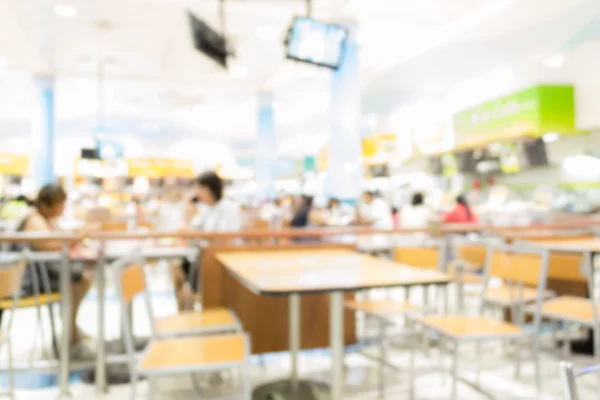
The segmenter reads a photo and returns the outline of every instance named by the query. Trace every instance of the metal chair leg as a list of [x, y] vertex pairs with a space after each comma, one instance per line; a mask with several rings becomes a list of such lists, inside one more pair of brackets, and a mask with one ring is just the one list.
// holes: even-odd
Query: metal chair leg
[[54, 315], [51, 303], [47, 303], [47, 310], [48, 310], [51, 329], [52, 341], [52, 346], [54, 354], [54, 355], [57, 359], [60, 357], [60, 353], [58, 344], [56, 326]]
[[14, 400], [15, 396], [15, 383], [14, 362], [14, 358], [13, 353], [12, 342], [9, 337], [7, 340], [6, 338], [7, 352], [8, 359], [9, 375], [8, 377], [9, 381], [9, 392], [10, 398]]
[[452, 400], [456, 400], [457, 396], [458, 376], [458, 354], [459, 346], [458, 342], [455, 341], [453, 344], [454, 348], [453, 350], [452, 373], [452, 381], [451, 398]]
[[385, 352], [385, 329], [386, 323], [383, 319], [379, 319], [379, 359], [378, 374], [379, 394], [380, 398], [384, 398], [384, 388], [385, 384], [384, 379], [384, 374]]
[[541, 398], [542, 388], [541, 378], [540, 357], [540, 346], [538, 338], [536, 334], [531, 336], [533, 352], [535, 372], [537, 398]]

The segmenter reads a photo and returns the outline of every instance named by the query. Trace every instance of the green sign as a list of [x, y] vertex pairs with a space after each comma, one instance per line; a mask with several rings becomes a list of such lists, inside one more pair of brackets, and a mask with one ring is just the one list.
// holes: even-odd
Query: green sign
[[442, 170], [443, 176], [448, 177], [452, 177], [458, 174], [458, 166], [455, 154], [453, 153], [446, 153], [441, 156]]
[[540, 136], [549, 132], [556, 132], [566, 134], [575, 132], [574, 89], [569, 85], [539, 85], [495, 100], [454, 115], [455, 145], [472, 144], [526, 135]]

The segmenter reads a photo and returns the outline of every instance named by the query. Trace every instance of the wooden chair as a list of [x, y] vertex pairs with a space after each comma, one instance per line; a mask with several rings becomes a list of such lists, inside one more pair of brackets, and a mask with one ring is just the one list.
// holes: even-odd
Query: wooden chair
[[[465, 284], [483, 284], [483, 277], [472, 272], [481, 270], [484, 266], [490, 240], [494, 240], [495, 243], [503, 243], [490, 238], [476, 240], [472, 240], [465, 238], [454, 238], [453, 243], [458, 262], [456, 263], [458, 288], [457, 293], [458, 309], [463, 312], [465, 292], [464, 287]], [[493, 306], [502, 311], [510, 309], [513, 322], [524, 313], [527, 305], [535, 302], [538, 293], [535, 287], [528, 286], [518, 282], [514, 282], [504, 279], [501, 286], [495, 287], [487, 287], [484, 299], [487, 304]], [[554, 295], [552, 291], [544, 291], [545, 298], [550, 298]], [[523, 255], [522, 260], [528, 257]]]
[[[476, 353], [479, 357], [479, 346], [483, 341], [515, 339], [520, 342], [525, 339], [529, 339], [532, 344], [535, 367], [536, 387], [539, 399], [541, 392], [541, 380], [539, 358], [540, 353], [538, 336], [541, 319], [541, 311], [547, 279], [549, 254], [546, 249], [535, 246], [494, 244], [490, 244], [484, 270], [484, 286], [481, 294], [478, 314], [473, 316], [460, 315], [452, 316], [425, 316], [417, 319], [426, 331], [432, 332], [440, 338], [440, 351], [444, 340], [453, 343], [451, 376], [454, 378], [451, 393], [451, 399], [456, 399], [457, 383], [459, 379], [458, 371], [459, 343], [470, 342], [477, 344]], [[521, 320], [516, 323], [510, 323], [483, 316], [484, 307], [489, 306], [485, 299], [488, 284], [491, 276], [520, 283], [517, 295], [523, 297], [523, 285], [537, 286], [536, 308], [534, 315], [534, 328], [532, 333], [525, 330]], [[520, 351], [517, 351], [517, 359], [515, 373], [516, 377], [520, 377]], [[475, 383], [467, 382], [471, 386], [484, 393], [483, 389], [478, 386], [479, 368], [478, 369]]]
[[157, 324], [151, 324], [152, 337], [143, 353], [141, 359], [137, 360], [134, 352], [133, 335], [130, 327], [129, 307], [138, 294], [143, 294], [147, 311], [152, 322], [153, 318], [150, 296], [147, 290], [141, 257], [118, 260], [115, 264], [115, 276], [117, 291], [121, 306], [126, 348], [129, 357], [132, 391], [132, 399], [136, 399], [137, 391], [137, 377], [147, 377], [149, 381], [149, 399], [155, 395], [154, 380], [160, 376], [189, 375], [195, 388], [199, 390], [195, 378], [195, 374], [220, 372], [237, 369], [243, 370], [242, 374], [243, 378], [242, 392], [238, 398], [245, 400], [251, 399], [250, 350], [250, 342], [247, 335], [241, 333], [222, 335], [215, 335], [193, 336], [181, 338], [162, 338], [156, 330]]
[[8, 371], [8, 390], [5, 394], [14, 399], [15, 386], [14, 375], [13, 352], [11, 337], [12, 324], [16, 306], [19, 302], [22, 282], [26, 266], [26, 260], [21, 254], [15, 253], [4, 253], [0, 255], [0, 298], [5, 299], [10, 298], [11, 312], [6, 326], [0, 333], [0, 350], [5, 344], [7, 349]]

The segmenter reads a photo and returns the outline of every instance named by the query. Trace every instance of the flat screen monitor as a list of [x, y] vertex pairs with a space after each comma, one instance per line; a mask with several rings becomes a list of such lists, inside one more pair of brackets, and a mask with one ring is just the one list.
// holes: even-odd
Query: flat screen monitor
[[547, 157], [546, 145], [542, 139], [537, 139], [529, 141], [522, 143], [522, 151], [528, 167], [534, 167], [545, 166], [549, 165], [548, 156]]
[[226, 40], [224, 36], [218, 33], [205, 22], [196, 17], [195, 15], [188, 11], [188, 18], [190, 25], [194, 47], [200, 52], [204, 54], [225, 68], [227, 67], [227, 59], [228, 53]]
[[83, 148], [81, 149], [81, 153], [80, 155], [81, 159], [99, 159], [99, 156], [97, 148]]
[[345, 50], [345, 46], [348, 35], [348, 30], [339, 25], [322, 22], [306, 17], [296, 17], [293, 21], [289, 31], [287, 42], [287, 58], [333, 69], [337, 69], [343, 61]]

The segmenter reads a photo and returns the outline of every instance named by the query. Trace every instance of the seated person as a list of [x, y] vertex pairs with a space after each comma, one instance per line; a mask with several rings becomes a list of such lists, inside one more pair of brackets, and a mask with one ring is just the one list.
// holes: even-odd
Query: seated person
[[[32, 233], [45, 233], [58, 231], [56, 221], [63, 213], [67, 196], [63, 188], [57, 185], [46, 185], [39, 192], [35, 204], [19, 225], [16, 231]], [[77, 315], [81, 304], [90, 287], [91, 278], [82, 270], [81, 266], [72, 265], [71, 276], [72, 285], [71, 290], [72, 307], [71, 334], [70, 338], [73, 348], [72, 357], [77, 358], [89, 358], [83, 355], [86, 350], [83, 346], [79, 346], [82, 336], [76, 325]], [[31, 243], [32, 250], [48, 252], [62, 251], [64, 244], [61, 240], [46, 239], [37, 241]], [[59, 276], [61, 263], [46, 263], [49, 282], [51, 293], [60, 291]], [[26, 297], [34, 294], [33, 280], [31, 274], [31, 269], [27, 268], [23, 279], [22, 296]], [[46, 289], [43, 285], [42, 277], [39, 278], [40, 285], [39, 289], [42, 294]]]

